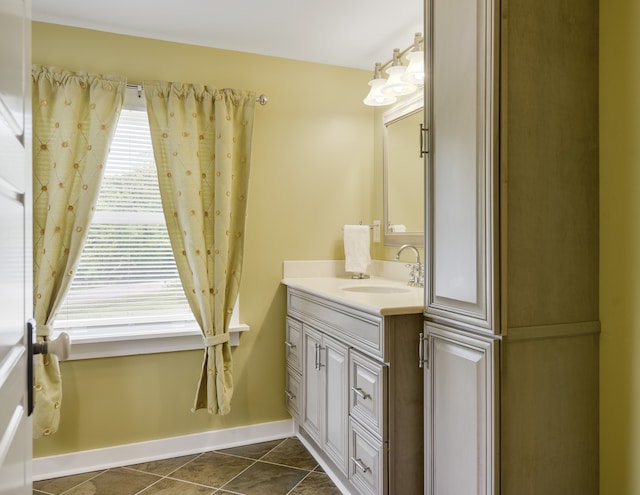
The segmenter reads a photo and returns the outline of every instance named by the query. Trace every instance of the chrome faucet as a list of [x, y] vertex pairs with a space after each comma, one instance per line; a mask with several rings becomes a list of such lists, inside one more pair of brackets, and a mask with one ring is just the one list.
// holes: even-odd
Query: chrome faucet
[[399, 261], [401, 253], [406, 249], [412, 249], [416, 255], [416, 259], [415, 263], [411, 264], [410, 276], [409, 278], [408, 285], [416, 287], [424, 287], [424, 267], [422, 263], [421, 263], [419, 250], [413, 245], [406, 244], [401, 246], [394, 257], [394, 261]]

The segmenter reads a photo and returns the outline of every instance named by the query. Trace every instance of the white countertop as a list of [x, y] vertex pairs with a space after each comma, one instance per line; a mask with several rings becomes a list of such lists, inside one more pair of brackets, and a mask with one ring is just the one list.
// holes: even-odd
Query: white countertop
[[[407, 284], [408, 277], [408, 271], [400, 268], [406, 266], [402, 263], [386, 262], [378, 262], [373, 265], [370, 279], [354, 279], [340, 268], [340, 262], [326, 261], [312, 262], [285, 262], [283, 284], [291, 288], [305, 291], [313, 295], [355, 308], [368, 313], [385, 316], [390, 315], [412, 314], [423, 313], [424, 303], [423, 288], [412, 287]], [[363, 287], [373, 291], [379, 288], [388, 288], [399, 292], [361, 292], [356, 290]], [[384, 277], [373, 274], [383, 272]]]

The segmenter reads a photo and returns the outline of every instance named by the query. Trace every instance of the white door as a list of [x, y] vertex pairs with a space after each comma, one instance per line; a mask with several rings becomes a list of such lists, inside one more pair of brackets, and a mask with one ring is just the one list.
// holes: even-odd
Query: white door
[[26, 323], [31, 311], [31, 177], [29, 127], [24, 120], [30, 111], [30, 81], [28, 77], [29, 41], [29, 0], [1, 0], [0, 5], [0, 299], [0, 495], [28, 495], [32, 494], [31, 473], [31, 433], [29, 383], [27, 372], [30, 367], [27, 345], [30, 338]]
[[494, 440], [493, 384], [494, 348], [496, 343], [490, 339], [461, 333], [433, 324], [426, 324], [427, 356], [425, 370], [425, 495], [492, 495], [494, 486]]

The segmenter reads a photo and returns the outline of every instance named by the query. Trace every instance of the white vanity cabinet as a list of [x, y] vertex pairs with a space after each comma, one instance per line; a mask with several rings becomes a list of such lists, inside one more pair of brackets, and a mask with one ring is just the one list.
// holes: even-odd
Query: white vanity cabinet
[[288, 384], [292, 376], [298, 377], [294, 364], [298, 358], [290, 351], [295, 334], [301, 332], [302, 365], [299, 380], [301, 389], [294, 395], [303, 397], [299, 406], [291, 397], [293, 390], [287, 390], [287, 403], [300, 435], [309, 445], [314, 454], [323, 459], [331, 472], [353, 494], [371, 495], [416, 494], [423, 491], [423, 375], [419, 365], [418, 347], [423, 318], [421, 313], [386, 315], [371, 313], [350, 305], [348, 300], [341, 301], [288, 286], [287, 344]]
[[550, 495], [571, 493], [593, 495], [598, 493], [598, 100], [598, 0], [568, 0], [560, 3], [523, 0], [425, 0], [425, 39], [428, 80], [425, 89], [426, 124], [429, 130], [426, 182], [425, 391], [425, 494]]

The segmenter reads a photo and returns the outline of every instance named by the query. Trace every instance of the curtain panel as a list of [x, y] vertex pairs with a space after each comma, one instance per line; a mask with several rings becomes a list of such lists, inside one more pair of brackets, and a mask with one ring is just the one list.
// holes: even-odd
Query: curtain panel
[[197, 387], [194, 410], [205, 409], [212, 414], [226, 414], [230, 412], [233, 392], [232, 360], [228, 329], [239, 288], [242, 269], [251, 147], [256, 96], [253, 92], [228, 89], [220, 90], [204, 85], [155, 81], [144, 83], [151, 134], [165, 218], [182, 285], [191, 308], [202, 331], [205, 350], [201, 375]]
[[[34, 316], [37, 326], [36, 334], [39, 341], [48, 340], [56, 314], [66, 295], [81, 253], [95, 207], [107, 154], [124, 98], [126, 82], [123, 77], [70, 71], [53, 67], [32, 66], [33, 167], [33, 248], [34, 276]], [[55, 433], [59, 425], [62, 396], [62, 383], [58, 358], [54, 355], [38, 355], [34, 357], [35, 405], [33, 420], [33, 436], [37, 438]]]

